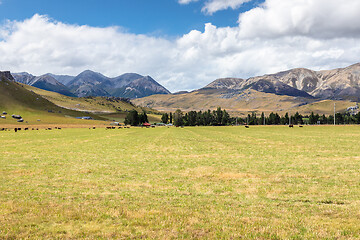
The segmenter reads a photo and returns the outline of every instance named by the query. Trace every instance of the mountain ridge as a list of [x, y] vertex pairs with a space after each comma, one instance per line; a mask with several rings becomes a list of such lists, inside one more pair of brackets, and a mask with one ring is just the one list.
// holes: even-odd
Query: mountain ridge
[[360, 101], [360, 62], [347, 67], [330, 70], [313, 71], [305, 68], [297, 68], [279, 72], [274, 74], [268, 74], [261, 76], [252, 77], [247, 79], [237, 78], [223, 78], [217, 79], [206, 86], [204, 88], [223, 89], [233, 89], [242, 90], [250, 88], [261, 92], [272, 93], [282, 95], [308, 97], [313, 97], [321, 99], [348, 100]]
[[24, 72], [20, 73], [12, 73], [12, 75], [15, 81], [18, 82], [32, 86], [45, 90], [56, 92], [67, 96], [74, 96], [74, 95], [70, 90], [70, 89], [63, 84], [58, 81], [50, 74], [46, 74], [39, 76], [34, 76], [31, 74]]
[[23, 83], [28, 85], [37, 87], [41, 89], [60, 93], [69, 96], [85, 97], [90, 96], [96, 96], [138, 98], [148, 96], [155, 94], [171, 94], [168, 90], [152, 78], [149, 76], [145, 76], [135, 73], [126, 73], [116, 77], [110, 78], [100, 73], [89, 70], [85, 70], [76, 76], [62, 75], [57, 75], [49, 73], [37, 77], [25, 72], [17, 73], [12, 74], [17, 82]]

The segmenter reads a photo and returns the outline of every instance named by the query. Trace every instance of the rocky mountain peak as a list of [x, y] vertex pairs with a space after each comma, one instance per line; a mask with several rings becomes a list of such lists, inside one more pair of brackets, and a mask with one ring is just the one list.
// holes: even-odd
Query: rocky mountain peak
[[0, 80], [4, 79], [3, 78], [11, 81], [15, 81], [15, 80], [11, 74], [10, 71], [0, 71]]
[[241, 84], [246, 80], [239, 78], [221, 78], [212, 82], [203, 88], [221, 89], [239, 89], [241, 88]]

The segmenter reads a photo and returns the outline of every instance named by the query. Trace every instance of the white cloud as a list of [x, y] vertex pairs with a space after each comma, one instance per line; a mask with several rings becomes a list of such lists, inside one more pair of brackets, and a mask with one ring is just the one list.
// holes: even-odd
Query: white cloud
[[188, 4], [192, 2], [196, 2], [199, 0], [178, 0], [178, 3], [183, 4]]
[[248, 2], [253, 1], [251, 0], [208, 0], [202, 9], [202, 11], [208, 14], [212, 14], [218, 11], [227, 9], [229, 8], [236, 9], [238, 8], [245, 3]]
[[250, 11], [240, 15], [239, 22], [242, 34], [251, 37], [277, 37], [293, 35], [299, 35], [323, 38], [336, 37], [360, 37], [360, 31], [360, 1], [356, 0], [343, 0], [340, 2], [336, 0], [266, 0], [263, 5]]
[[[356, 0], [344, 0], [346, 6], [339, 5], [337, 0], [267, 0], [264, 5], [241, 15], [238, 27], [219, 28], [209, 23], [202, 32], [194, 30], [174, 40], [126, 33], [117, 27], [99, 28], [66, 24], [54, 21], [45, 16], [36, 15], [29, 19], [21, 22], [10, 22], [0, 27], [0, 69], [16, 72], [25, 71], [38, 75], [50, 72], [57, 74], [77, 74], [86, 69], [97, 71], [109, 76], [116, 76], [126, 72], [135, 72], [153, 77], [171, 91], [197, 89], [220, 77], [240, 77], [244, 78], [267, 73], [271, 73], [297, 67], [305, 67], [317, 70], [342, 67], [359, 62], [360, 50], [359, 18], [360, 8]], [[319, 3], [325, 4], [321, 9]], [[326, 19], [323, 15], [332, 16]], [[281, 9], [286, 6], [288, 11]]]

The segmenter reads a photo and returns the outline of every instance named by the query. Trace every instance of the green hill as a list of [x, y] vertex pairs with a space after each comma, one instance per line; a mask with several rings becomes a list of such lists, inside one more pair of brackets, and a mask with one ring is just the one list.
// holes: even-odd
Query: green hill
[[[88, 122], [86, 120], [76, 119], [78, 117], [88, 116], [97, 120], [105, 120], [104, 118], [91, 113], [86, 113], [63, 108], [58, 106], [34, 92], [27, 89], [21, 84], [14, 82], [3, 74], [0, 74], [0, 114], [7, 111], [6, 119], [0, 118], [0, 124], [55, 124], [59, 123], [66, 124], [83, 124]], [[23, 119], [25, 123], [18, 123], [17, 120], [11, 117], [12, 114], [20, 115]]]
[[54, 92], [44, 90], [27, 85], [24, 84], [23, 87], [30, 91], [34, 92], [39, 95], [56, 105], [60, 107], [77, 111], [84, 112], [89, 112], [108, 120], [113, 120], [123, 122], [125, 118], [128, 111], [135, 110], [139, 112], [143, 112], [144, 111], [148, 113], [148, 117], [150, 122], [159, 122], [161, 117], [160, 112], [156, 110], [146, 107], [140, 107], [133, 104], [128, 100], [123, 98], [107, 97], [71, 97], [67, 96]]

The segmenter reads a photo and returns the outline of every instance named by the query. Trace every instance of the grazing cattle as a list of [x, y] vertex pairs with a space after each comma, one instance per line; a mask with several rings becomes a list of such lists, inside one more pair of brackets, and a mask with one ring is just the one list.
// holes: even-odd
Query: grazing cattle
[[93, 129], [96, 129], [96, 127], [93, 127]]
[[14, 131], [17, 132], [19, 130], [16, 128], [14, 128]]
[[245, 128], [249, 128], [250, 127], [246, 125]]
[[302, 125], [298, 126], [302, 128], [303, 126]]
[[26, 131], [30, 129], [26, 128], [24, 130]]
[[113, 128], [111, 127], [106, 127], [106, 130], [111, 129]]
[[61, 130], [63, 128], [59, 128], [58, 126], [58, 130]]
[[48, 130], [52, 130], [52, 128], [47, 128]]
[[14, 115], [13, 113], [12, 117], [15, 119], [20, 119], [23, 118], [19, 115]]
[[32, 130], [35, 130], [33, 127]]
[[288, 126], [291, 128], [293, 128], [295, 126], [291, 124], [291, 125]]

